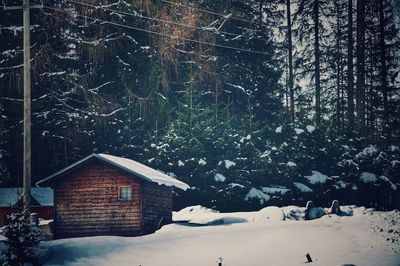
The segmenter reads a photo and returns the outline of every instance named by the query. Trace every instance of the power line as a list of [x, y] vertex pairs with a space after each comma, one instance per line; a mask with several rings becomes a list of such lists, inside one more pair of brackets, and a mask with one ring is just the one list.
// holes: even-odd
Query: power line
[[161, 19], [146, 16], [135, 13], [127, 12], [113, 9], [102, 6], [94, 5], [86, 3], [76, 1], [72, 0], [67, 0], [72, 3], [89, 7], [93, 7], [93, 8], [106, 10], [112, 12], [119, 13], [125, 15], [137, 17], [144, 19], [149, 20], [155, 21], [163, 23], [171, 24], [188, 28], [196, 29], [206, 31], [211, 31], [229, 35], [237, 37], [241, 36], [240, 35], [233, 33], [229, 32], [221, 31], [216, 28], [200, 27], [192, 26], [176, 22], [163, 20]]
[[[153, 31], [127, 25], [104, 20], [83, 15], [79, 15], [77, 14], [73, 16], [80, 17], [95, 21], [103, 22], [104, 24], [108, 24], [138, 31], [144, 32], [161, 36], [166, 37], [168, 37], [176, 39], [195, 43], [217, 47], [240, 51], [250, 53], [264, 55], [268, 55], [268, 54], [264, 52], [246, 49], [229, 46], [218, 44], [211, 43], [198, 40], [180, 37], [158, 32]], [[64, 10], [61, 9], [44, 6], [44, 8], [67, 14], [70, 14]]]
[[165, 0], [161, 0], [161, 2], [167, 4], [185, 8], [188, 8], [206, 13], [219, 16], [226, 18], [230, 18], [236, 20], [248, 23], [254, 24], [256, 22], [248, 20], [232, 16], [226, 15], [219, 13], [211, 11], [198, 8], [186, 5], [184, 5], [180, 3], [176, 3], [169, 1]]

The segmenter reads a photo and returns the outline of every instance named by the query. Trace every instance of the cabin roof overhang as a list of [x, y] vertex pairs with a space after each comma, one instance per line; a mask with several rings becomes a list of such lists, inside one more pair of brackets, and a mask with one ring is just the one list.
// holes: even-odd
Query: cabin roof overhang
[[132, 160], [120, 157], [104, 154], [98, 154], [94, 153], [72, 164], [49, 176], [41, 180], [36, 183], [37, 186], [49, 186], [57, 182], [57, 180], [69, 173], [70, 173], [94, 160], [98, 160], [106, 164], [131, 174], [145, 181], [156, 183], [167, 186], [174, 187], [184, 190], [188, 189], [190, 187], [186, 184], [161, 172], [142, 164]]

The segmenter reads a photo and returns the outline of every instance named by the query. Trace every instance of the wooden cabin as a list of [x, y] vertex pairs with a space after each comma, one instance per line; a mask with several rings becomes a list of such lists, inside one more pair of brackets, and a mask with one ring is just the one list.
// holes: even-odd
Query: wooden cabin
[[[8, 217], [11, 213], [20, 212], [22, 211], [23, 193], [23, 188], [0, 188], [0, 228], [8, 223]], [[53, 190], [50, 188], [31, 188], [31, 213], [37, 213], [39, 217], [46, 220], [53, 219]]]
[[105, 154], [92, 154], [38, 182], [38, 186], [48, 186], [54, 189], [54, 237], [58, 238], [105, 235], [135, 236], [153, 232], [163, 225], [172, 222], [172, 191], [173, 187], [185, 190], [190, 186], [182, 182], [156, 170], [132, 160]]

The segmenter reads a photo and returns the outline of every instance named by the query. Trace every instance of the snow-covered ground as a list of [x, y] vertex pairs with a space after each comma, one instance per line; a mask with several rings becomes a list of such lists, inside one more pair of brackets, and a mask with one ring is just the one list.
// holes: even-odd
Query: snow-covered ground
[[314, 261], [309, 265], [339, 265], [350, 264], [362, 266], [369, 265], [400, 266], [400, 211], [379, 212], [361, 207], [344, 207], [345, 211], [352, 216], [326, 215], [319, 219], [304, 222], [304, 208], [292, 206], [282, 208], [268, 207], [259, 212], [221, 213], [198, 206], [192, 206], [174, 214], [174, 221], [185, 221], [168, 225], [153, 234], [140, 237], [123, 237], [105, 236], [57, 240], [43, 243], [48, 246], [52, 256], [47, 265], [84, 265], [177, 266], [181, 265], [202, 266], [217, 265], [218, 258], [222, 258], [222, 266], [279, 265], [303, 265], [307, 261], [305, 256], [308, 252]]

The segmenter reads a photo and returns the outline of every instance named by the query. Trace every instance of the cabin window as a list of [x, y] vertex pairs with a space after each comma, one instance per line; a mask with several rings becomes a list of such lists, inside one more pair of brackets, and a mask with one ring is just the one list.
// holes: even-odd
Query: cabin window
[[119, 200], [124, 201], [128, 201], [132, 199], [132, 188], [130, 187], [120, 187], [119, 190]]

